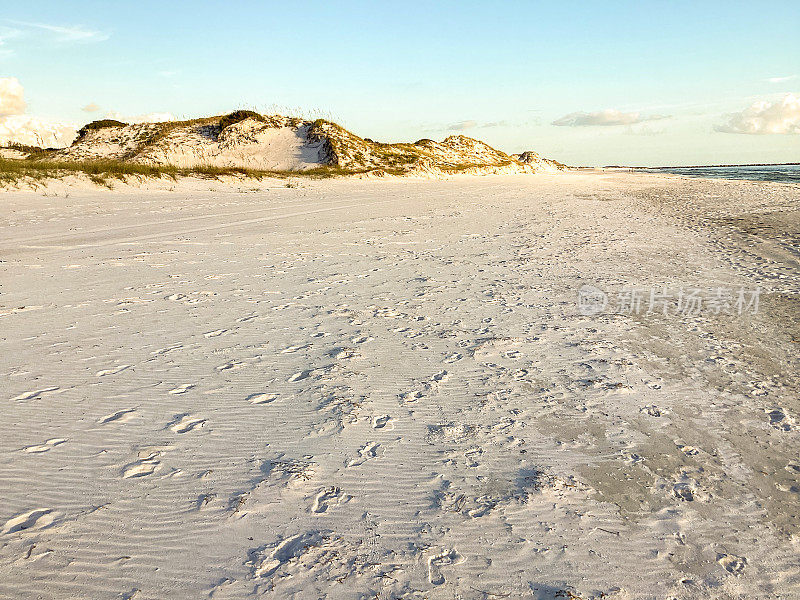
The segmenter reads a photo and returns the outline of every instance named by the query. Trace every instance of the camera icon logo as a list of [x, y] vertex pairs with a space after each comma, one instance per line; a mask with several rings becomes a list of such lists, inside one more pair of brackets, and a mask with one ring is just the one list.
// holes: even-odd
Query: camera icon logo
[[608, 303], [608, 297], [605, 292], [594, 286], [588, 285], [583, 285], [578, 292], [578, 299], [577, 303], [578, 311], [581, 315], [587, 316], [591, 316], [599, 314], [604, 311]]

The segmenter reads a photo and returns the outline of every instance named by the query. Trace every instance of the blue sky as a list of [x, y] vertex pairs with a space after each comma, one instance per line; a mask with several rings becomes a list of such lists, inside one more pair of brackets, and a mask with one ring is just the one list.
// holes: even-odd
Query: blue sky
[[26, 117], [78, 125], [110, 114], [130, 119], [149, 113], [168, 113], [177, 117], [206, 116], [245, 107], [271, 112], [280, 107], [332, 118], [360, 135], [383, 141], [404, 141], [462, 133], [509, 151], [532, 149], [571, 164], [677, 164], [800, 161], [800, 2], [498, 2], [397, 2], [192, 2], [5, 1], [0, 19], [0, 78], [16, 78], [24, 91]]

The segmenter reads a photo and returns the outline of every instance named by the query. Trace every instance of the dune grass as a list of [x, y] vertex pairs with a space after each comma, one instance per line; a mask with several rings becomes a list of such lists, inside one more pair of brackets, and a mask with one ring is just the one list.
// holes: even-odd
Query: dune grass
[[151, 165], [127, 162], [118, 160], [97, 160], [75, 161], [8, 159], [0, 158], [0, 183], [15, 183], [27, 180], [37, 182], [42, 182], [47, 179], [57, 179], [71, 174], [87, 176], [94, 183], [107, 186], [114, 180], [123, 181], [129, 177], [150, 178], [160, 178], [165, 177], [173, 179], [186, 176], [191, 176], [215, 179], [226, 176], [232, 176], [256, 178], [274, 178], [301, 177], [324, 178], [356, 174], [363, 171], [348, 170], [332, 166], [326, 166], [300, 171], [262, 170], [234, 167], [200, 166], [183, 168], [169, 165]]
[[265, 121], [264, 116], [251, 110], [237, 110], [220, 118], [219, 125], [220, 131], [222, 131], [228, 127], [249, 118], [251, 118], [261, 122]]
[[90, 131], [113, 127], [123, 127], [127, 126], [127, 123], [112, 119], [104, 119], [93, 121], [83, 126], [78, 132], [78, 137], [80, 138]]

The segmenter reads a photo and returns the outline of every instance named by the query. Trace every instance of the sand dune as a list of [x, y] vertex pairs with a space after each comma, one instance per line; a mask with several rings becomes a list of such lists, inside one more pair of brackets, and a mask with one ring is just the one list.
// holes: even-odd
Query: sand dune
[[[2, 203], [1, 400], [0, 478], [0, 598], [216, 598], [620, 598], [799, 598], [797, 499], [800, 492], [797, 295], [800, 291], [795, 230], [786, 225], [800, 198], [797, 186], [620, 174], [570, 173], [449, 180], [307, 180], [290, 189], [278, 181], [224, 183], [201, 180], [103, 188], [5, 192]], [[684, 314], [604, 312], [583, 315], [576, 304], [579, 288], [590, 285], [613, 294], [626, 286], [763, 289], [759, 311]]]
[[381, 143], [358, 136], [339, 125], [322, 119], [312, 121], [278, 115], [263, 115], [249, 111], [237, 111], [228, 115], [180, 121], [128, 124], [111, 120], [96, 121], [86, 125], [69, 147], [47, 153], [44, 158], [73, 161], [112, 159], [125, 162], [183, 167], [233, 167], [279, 171], [302, 171], [326, 167], [358, 172], [377, 171], [399, 174], [480, 173], [521, 173], [554, 172], [565, 167], [561, 163], [541, 157], [535, 152], [509, 155], [481, 141], [462, 135], [452, 135], [439, 142], [425, 138], [412, 143]]

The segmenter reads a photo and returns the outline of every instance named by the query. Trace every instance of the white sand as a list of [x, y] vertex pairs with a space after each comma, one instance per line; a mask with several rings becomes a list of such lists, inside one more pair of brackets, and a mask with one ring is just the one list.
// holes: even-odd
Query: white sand
[[[798, 186], [685, 180], [635, 175], [566, 174], [557, 176], [464, 177], [449, 181], [345, 180], [224, 184], [200, 181], [105, 190], [59, 185], [44, 191], [3, 192], [0, 202], [0, 329], [2, 381], [0, 455], [0, 597], [73, 599], [280, 598], [742, 598], [799, 598], [798, 497], [800, 482], [796, 301], [800, 280], [779, 236], [757, 238], [709, 223], [708, 214], [779, 214], [798, 207]], [[663, 284], [765, 287], [758, 315], [644, 316], [577, 314], [575, 299], [580, 285]], [[685, 201], [702, 200], [703, 213], [686, 212]]]
[[227, 167], [234, 166], [245, 166], [249, 168], [269, 170], [303, 170], [322, 166], [325, 160], [322, 142], [308, 142], [307, 137], [308, 126], [275, 128], [269, 127], [246, 127], [252, 123], [249, 121], [232, 126], [238, 135], [233, 135], [221, 141], [213, 140], [195, 130], [182, 130], [175, 133], [166, 141], [148, 153], [148, 159], [156, 163], [187, 167], [210, 165]]

